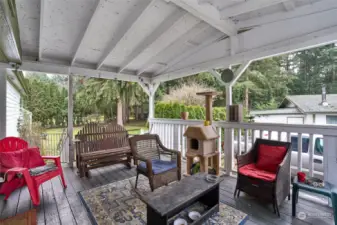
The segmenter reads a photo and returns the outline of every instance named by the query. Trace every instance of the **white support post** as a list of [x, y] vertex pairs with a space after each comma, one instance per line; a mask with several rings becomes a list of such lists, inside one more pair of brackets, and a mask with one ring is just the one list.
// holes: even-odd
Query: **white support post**
[[154, 97], [155, 99], [155, 93], [158, 88], [160, 84], [159, 81], [158, 83], [148, 84], [149, 86], [149, 119], [155, 118], [154, 117], [154, 106], [155, 102]]
[[151, 132], [152, 125], [150, 121], [150, 119], [154, 118], [154, 113], [155, 93], [158, 88], [160, 84], [160, 82], [156, 83], [145, 83], [142, 81], [138, 81], [138, 84], [142, 87], [144, 91], [149, 97], [149, 107], [148, 120], [150, 124], [149, 132]]
[[6, 103], [6, 94], [7, 80], [6, 69], [2, 68], [0, 68], [0, 139], [6, 137], [6, 108], [7, 110]]
[[[225, 136], [225, 162], [226, 174], [230, 175], [231, 172], [233, 167], [233, 157], [235, 153], [234, 152], [234, 129], [230, 128], [226, 129]], [[252, 61], [245, 61], [238, 69], [235, 73], [235, 77], [234, 78], [231, 82], [226, 84], [226, 120], [229, 121], [229, 107], [232, 103], [232, 88], [235, 84], [236, 82], [239, 78], [249, 66], [251, 62]], [[240, 140], [238, 140], [238, 146], [240, 146]]]
[[236, 35], [232, 35], [234, 36], [230, 36], [230, 52], [231, 56], [235, 55], [237, 52], [239, 43], [238, 36]]
[[73, 166], [74, 158], [74, 154], [73, 135], [73, 75], [71, 74], [69, 74], [68, 79], [68, 131], [69, 149], [69, 165], [72, 169]]
[[[231, 171], [232, 171], [233, 161], [232, 161], [234, 153], [233, 143], [234, 131], [233, 129], [226, 129], [225, 134], [225, 144], [224, 148], [225, 154], [225, 162], [226, 174], [229, 175], [230, 175]], [[230, 85], [226, 85], [226, 119], [228, 122], [229, 118], [229, 107], [232, 103], [232, 86]]]
[[154, 118], [154, 95], [149, 95], [149, 113], [148, 118], [150, 119]]
[[337, 136], [330, 136], [324, 135], [323, 139], [324, 141], [324, 150], [323, 154], [324, 162], [323, 160], [324, 166], [324, 181], [328, 182], [334, 185], [337, 185], [337, 178], [336, 174], [337, 168], [337, 148], [336, 150], [337, 142]]

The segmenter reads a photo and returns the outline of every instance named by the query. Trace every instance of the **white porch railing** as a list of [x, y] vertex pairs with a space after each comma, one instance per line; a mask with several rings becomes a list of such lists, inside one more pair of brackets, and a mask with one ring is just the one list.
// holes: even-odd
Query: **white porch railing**
[[[322, 177], [329, 161], [336, 164], [336, 157], [331, 160], [331, 156], [335, 156], [337, 151], [337, 126], [304, 125], [286, 124], [250, 123], [231, 123], [223, 121], [217, 121], [212, 123], [219, 134], [218, 147], [218, 151], [221, 152], [220, 157], [221, 166], [227, 170], [236, 171], [236, 166], [235, 155], [249, 151], [256, 138], [261, 138], [275, 140], [288, 141], [292, 142], [292, 168], [294, 172], [299, 171], [307, 171], [312, 176], [317, 176]], [[159, 135], [164, 145], [170, 148], [180, 150], [185, 157], [186, 149], [186, 141], [183, 135], [187, 126], [201, 124], [204, 122], [200, 120], [161, 119], [150, 119], [150, 132]], [[330, 151], [329, 155], [327, 151]]]

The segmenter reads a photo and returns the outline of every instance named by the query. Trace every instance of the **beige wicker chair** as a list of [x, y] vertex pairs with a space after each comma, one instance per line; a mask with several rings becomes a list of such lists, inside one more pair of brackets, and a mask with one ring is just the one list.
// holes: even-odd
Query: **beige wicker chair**
[[130, 138], [130, 144], [135, 163], [137, 166], [137, 176], [136, 181], [135, 188], [137, 188], [139, 174], [143, 174], [144, 176], [148, 177], [150, 185], [152, 191], [157, 188], [167, 184], [174, 181], [181, 179], [181, 156], [180, 151], [170, 150], [163, 146], [160, 140], [158, 135], [147, 134], [145, 135], [137, 135]]

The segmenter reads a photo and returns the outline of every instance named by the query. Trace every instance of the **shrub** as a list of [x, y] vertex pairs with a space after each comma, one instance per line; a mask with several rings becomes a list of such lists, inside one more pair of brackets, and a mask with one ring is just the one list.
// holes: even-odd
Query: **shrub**
[[196, 93], [201, 92], [210, 91], [214, 91], [214, 88], [207, 87], [203, 85], [194, 82], [187, 84], [185, 83], [180, 86], [179, 86], [174, 89], [168, 94], [163, 96], [163, 102], [169, 103], [172, 102], [176, 102], [180, 104], [189, 105], [199, 105], [201, 106], [205, 104], [205, 98], [204, 96], [196, 95]]
[[[158, 118], [176, 119], [180, 119], [180, 113], [184, 111], [189, 112], [189, 119], [204, 120], [205, 120], [205, 109], [203, 106], [195, 105], [191, 105], [187, 106], [183, 104], [175, 103], [158, 102], [155, 106], [155, 117]], [[226, 120], [226, 109], [223, 107], [214, 107], [213, 110], [213, 120], [216, 121], [222, 120]]]

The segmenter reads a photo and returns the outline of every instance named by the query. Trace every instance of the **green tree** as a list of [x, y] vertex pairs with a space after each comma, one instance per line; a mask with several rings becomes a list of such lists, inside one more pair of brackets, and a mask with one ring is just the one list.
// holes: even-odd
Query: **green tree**
[[146, 95], [138, 84], [133, 82], [129, 82], [113, 80], [102, 79], [96, 78], [92, 78], [87, 80], [82, 88], [78, 92], [76, 96], [76, 100], [85, 104], [94, 111], [101, 113], [105, 116], [105, 119], [111, 119], [116, 118], [118, 124], [122, 124], [127, 119], [122, 115], [128, 115], [129, 106], [135, 105], [143, 102]]

